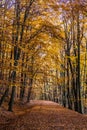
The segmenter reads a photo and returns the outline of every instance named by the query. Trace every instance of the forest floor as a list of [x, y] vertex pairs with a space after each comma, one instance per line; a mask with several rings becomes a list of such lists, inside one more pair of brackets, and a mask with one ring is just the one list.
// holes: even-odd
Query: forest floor
[[14, 107], [14, 112], [10, 112], [6, 111], [6, 110], [3, 105], [3, 108], [0, 108], [0, 130], [87, 130], [87, 116], [85, 115], [83, 115], [68, 109], [61, 106], [56, 103], [49, 101], [42, 101], [40, 100], [36, 101], [34, 100], [27, 104], [15, 104]]

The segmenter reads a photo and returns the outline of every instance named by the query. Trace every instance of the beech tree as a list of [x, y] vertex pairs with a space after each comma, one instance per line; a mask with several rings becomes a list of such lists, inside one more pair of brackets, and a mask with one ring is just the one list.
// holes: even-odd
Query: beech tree
[[87, 89], [86, 85], [87, 75], [86, 68], [87, 70], [87, 32], [86, 34], [87, 26], [87, 17], [86, 13], [87, 8], [86, 6], [87, 4], [85, 0], [67, 0], [59, 1], [55, 0], [50, 1], [50, 0], [46, 1], [38, 0], [39, 1], [33, 0], [8, 0], [0, 2], [0, 18], [1, 16], [0, 25], [0, 63], [1, 61], [0, 68], [0, 107], [5, 100], [9, 102], [8, 105], [8, 110], [12, 111], [14, 101], [29, 102], [34, 96], [38, 99], [51, 100], [59, 103], [65, 107], [72, 109], [81, 113], [85, 111], [87, 98]]

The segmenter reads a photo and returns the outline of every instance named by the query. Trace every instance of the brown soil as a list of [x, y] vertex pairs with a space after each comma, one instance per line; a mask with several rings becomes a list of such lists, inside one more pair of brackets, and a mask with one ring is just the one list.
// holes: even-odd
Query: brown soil
[[14, 112], [8, 112], [4, 109], [1, 108], [0, 111], [0, 130], [87, 130], [87, 116], [83, 115], [68, 109], [62, 107], [56, 103], [49, 101], [43, 101], [37, 100], [39, 101], [32, 101], [28, 104], [23, 104], [15, 105], [14, 108]]

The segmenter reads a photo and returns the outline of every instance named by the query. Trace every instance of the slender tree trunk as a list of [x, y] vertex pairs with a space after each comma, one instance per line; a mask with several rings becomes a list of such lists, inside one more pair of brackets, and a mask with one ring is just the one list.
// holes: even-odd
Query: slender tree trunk
[[78, 73], [77, 82], [77, 94], [78, 98], [77, 96], [78, 100], [78, 112], [82, 113], [82, 109], [81, 100], [81, 87], [80, 74], [80, 27], [79, 23], [80, 25], [79, 21], [80, 23], [79, 18], [79, 12], [78, 10], [77, 19], [77, 36], [78, 50], [78, 57], [77, 62], [78, 60], [77, 67], [77, 75]]
[[1, 96], [0, 105], [1, 106], [5, 99], [8, 95], [9, 90], [9, 86], [5, 91], [2, 97]]
[[30, 102], [30, 98], [32, 89], [33, 79], [30, 79], [30, 83], [28, 91], [27, 102]]
[[13, 85], [12, 90], [11, 96], [9, 104], [8, 111], [12, 111], [14, 102], [15, 92], [16, 87], [14, 86]]

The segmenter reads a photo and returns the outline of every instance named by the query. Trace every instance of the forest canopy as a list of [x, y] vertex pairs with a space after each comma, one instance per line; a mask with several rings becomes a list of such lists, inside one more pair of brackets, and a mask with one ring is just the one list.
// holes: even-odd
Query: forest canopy
[[0, 3], [0, 107], [4, 101], [8, 101], [8, 110], [12, 112], [13, 104], [14, 102], [19, 101], [24, 102], [28, 102], [32, 99], [36, 99], [51, 100], [61, 104], [65, 107], [72, 109], [81, 113], [87, 113], [87, 1], [85, 0], [2, 0]]

